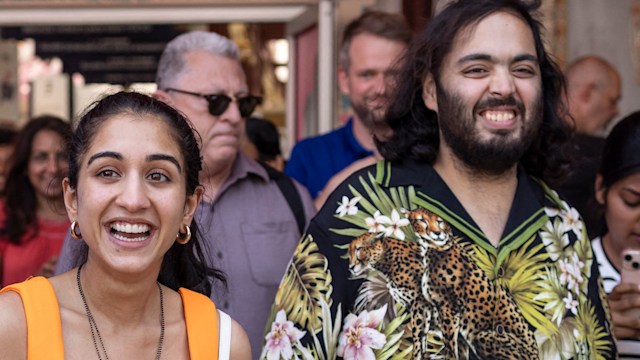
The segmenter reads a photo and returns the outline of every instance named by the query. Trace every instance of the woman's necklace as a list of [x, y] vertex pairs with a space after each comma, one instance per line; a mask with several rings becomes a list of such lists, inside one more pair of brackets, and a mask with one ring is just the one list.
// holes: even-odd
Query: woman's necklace
[[[82, 266], [80, 266], [77, 271], [77, 284], [80, 295], [82, 299], [90, 327], [93, 343], [99, 360], [103, 360], [102, 353], [104, 354], [104, 359], [109, 360], [103, 341], [96, 322], [90, 310], [83, 291], [80, 278], [80, 274]], [[163, 298], [163, 290], [159, 283], [157, 283], [160, 296], [160, 304], [161, 312], [160, 317], [161, 331], [155, 358], [157, 360], [161, 358], [165, 329], [164, 309]], [[100, 348], [98, 347], [98, 343], [100, 344]], [[97, 340], [95, 339], [97, 334]]]

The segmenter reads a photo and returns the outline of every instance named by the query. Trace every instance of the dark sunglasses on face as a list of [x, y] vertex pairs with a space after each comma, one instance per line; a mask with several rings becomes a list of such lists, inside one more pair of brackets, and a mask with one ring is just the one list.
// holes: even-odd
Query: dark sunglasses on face
[[165, 89], [165, 91], [172, 91], [199, 97], [206, 99], [208, 102], [208, 110], [211, 115], [218, 116], [224, 113], [227, 109], [232, 101], [236, 101], [237, 102], [240, 114], [244, 118], [249, 117], [253, 112], [258, 104], [262, 103], [262, 97], [250, 95], [238, 97], [230, 97], [224, 94], [205, 94], [170, 88]]

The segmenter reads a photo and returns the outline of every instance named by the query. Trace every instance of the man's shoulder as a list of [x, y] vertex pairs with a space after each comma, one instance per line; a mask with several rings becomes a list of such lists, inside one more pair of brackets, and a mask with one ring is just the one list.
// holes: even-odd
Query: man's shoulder
[[531, 181], [532, 187], [535, 193], [539, 198], [543, 198], [543, 204], [548, 207], [556, 208], [562, 212], [565, 212], [569, 207], [567, 203], [566, 198], [562, 195], [554, 188], [550, 187], [546, 182], [542, 180], [537, 178], [531, 177]]
[[[321, 146], [325, 146], [334, 145], [342, 142], [343, 140], [345, 128], [346, 125], [344, 125], [331, 131], [323, 134], [308, 137], [301, 140], [295, 145], [293, 151], [305, 149], [318, 149], [315, 147]], [[333, 149], [329, 147], [324, 148], [329, 151]]]
[[307, 189], [294, 178], [281, 171], [275, 169], [266, 164], [258, 163], [265, 171], [268, 179], [267, 186], [276, 186], [280, 187], [282, 183], [291, 184], [304, 199], [302, 200], [310, 199]]
[[[245, 175], [237, 177], [236, 180], [228, 186], [237, 195], [244, 197], [251, 196], [249, 200], [253, 203], [267, 203], [273, 206], [277, 206], [273, 201], [274, 197], [294, 197], [297, 195], [306, 211], [313, 207], [311, 198], [307, 190], [298, 182], [292, 177], [267, 165], [256, 161], [245, 156], [243, 160], [244, 163]], [[260, 196], [253, 196], [259, 192]]]
[[[331, 196], [333, 202], [348, 194], [352, 194], [353, 190], [359, 191], [367, 189], [371, 190], [372, 187], [383, 189], [388, 188], [414, 186], [422, 186], [425, 181], [429, 181], [429, 172], [432, 167], [428, 164], [424, 164], [412, 161], [406, 161], [392, 162], [385, 160], [379, 160], [375, 162], [356, 169], [335, 187], [336, 189]], [[363, 160], [363, 164], [368, 163]]]

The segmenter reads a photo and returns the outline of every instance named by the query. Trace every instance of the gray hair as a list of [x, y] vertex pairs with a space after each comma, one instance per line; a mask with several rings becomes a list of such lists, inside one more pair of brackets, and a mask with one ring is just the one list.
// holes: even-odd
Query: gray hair
[[203, 51], [224, 57], [240, 61], [239, 50], [236, 44], [229, 39], [223, 36], [213, 32], [199, 31], [192, 31], [180, 35], [176, 37], [167, 44], [159, 60], [156, 76], [156, 82], [158, 89], [165, 89], [172, 86], [179, 77], [185, 70], [185, 65], [184, 54], [193, 51]]

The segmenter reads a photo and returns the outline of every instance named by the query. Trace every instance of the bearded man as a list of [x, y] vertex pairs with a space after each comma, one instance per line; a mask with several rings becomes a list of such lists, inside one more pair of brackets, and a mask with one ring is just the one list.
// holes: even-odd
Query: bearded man
[[293, 353], [335, 354], [345, 359], [373, 358], [380, 354], [393, 353], [400, 358], [491, 359], [563, 359], [616, 358], [616, 351], [598, 269], [580, 215], [544, 182], [566, 172], [565, 147], [570, 134], [559, 103], [564, 78], [544, 48], [540, 24], [534, 15], [540, 1], [498, 0], [455, 0], [433, 20], [409, 49], [398, 75], [385, 122], [392, 134], [376, 142], [384, 160], [356, 172], [341, 183], [312, 221], [296, 252], [275, 298], [263, 356], [286, 350], [278, 346], [279, 329], [287, 328]]
[[295, 145], [285, 169], [285, 173], [306, 187], [314, 200], [333, 176], [354, 162], [373, 155], [376, 151], [372, 134], [375, 123], [382, 118], [387, 108], [391, 82], [394, 76], [396, 63], [402, 56], [413, 35], [402, 15], [373, 11], [369, 11], [349, 23], [344, 30], [339, 55], [338, 78], [341, 92], [349, 99], [353, 114], [343, 126], [328, 133], [305, 139]]

